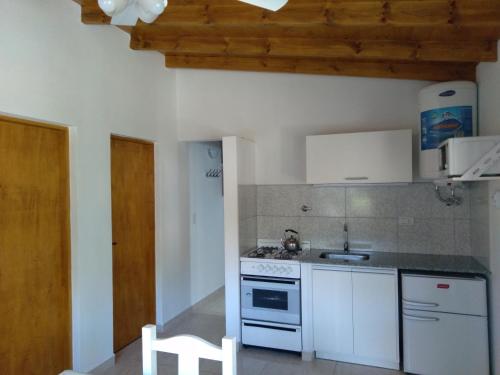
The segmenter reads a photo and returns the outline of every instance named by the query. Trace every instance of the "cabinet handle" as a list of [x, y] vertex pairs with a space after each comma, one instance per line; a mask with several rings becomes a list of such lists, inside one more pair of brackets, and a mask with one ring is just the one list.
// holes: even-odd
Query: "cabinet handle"
[[409, 319], [407, 320], [424, 321], [432, 321], [436, 322], [440, 320], [439, 318], [435, 317], [422, 317], [405, 314], [403, 314], [404, 318]]
[[360, 176], [358, 177], [345, 177], [345, 180], [351, 181], [368, 180], [369, 178], [365, 176]]
[[371, 269], [361, 268], [357, 268], [352, 270], [353, 273], [364, 274], [370, 274], [389, 275], [395, 275], [396, 273], [396, 271], [392, 269], [378, 269], [374, 270], [373, 268]]
[[403, 298], [403, 303], [409, 305], [413, 306], [428, 307], [437, 307], [440, 305], [437, 303], [427, 303], [415, 301], [407, 300]]

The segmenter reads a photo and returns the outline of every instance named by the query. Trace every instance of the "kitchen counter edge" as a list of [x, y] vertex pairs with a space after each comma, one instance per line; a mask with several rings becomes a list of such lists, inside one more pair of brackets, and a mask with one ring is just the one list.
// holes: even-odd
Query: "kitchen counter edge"
[[481, 275], [486, 277], [490, 276], [491, 272], [472, 256], [452, 255], [411, 254], [410, 253], [376, 252], [370, 251], [363, 252], [370, 255], [370, 259], [365, 261], [349, 261], [326, 259], [318, 257], [322, 252], [330, 250], [318, 249], [312, 249], [309, 253], [300, 257], [300, 262], [321, 265], [331, 265], [355, 268], [380, 268], [397, 269], [403, 271], [442, 272], [447, 273], [468, 274]]

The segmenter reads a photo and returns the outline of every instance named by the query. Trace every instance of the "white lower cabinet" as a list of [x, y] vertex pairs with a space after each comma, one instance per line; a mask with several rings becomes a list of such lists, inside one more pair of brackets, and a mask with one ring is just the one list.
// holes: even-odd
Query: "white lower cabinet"
[[395, 369], [399, 369], [399, 333], [398, 308], [397, 272], [393, 270], [371, 271], [314, 269], [312, 277], [313, 281], [313, 324], [314, 346], [316, 357], [321, 358], [363, 364]]
[[392, 274], [366, 273], [352, 272], [353, 288], [353, 320], [354, 354], [362, 358], [366, 361], [374, 361], [385, 367], [399, 367], [399, 333], [398, 310], [397, 276]]
[[321, 356], [330, 353], [336, 353], [342, 355], [350, 355], [353, 351], [353, 336], [352, 332], [353, 322], [352, 287], [351, 272], [320, 270], [313, 270], [313, 320], [314, 344], [317, 355]]

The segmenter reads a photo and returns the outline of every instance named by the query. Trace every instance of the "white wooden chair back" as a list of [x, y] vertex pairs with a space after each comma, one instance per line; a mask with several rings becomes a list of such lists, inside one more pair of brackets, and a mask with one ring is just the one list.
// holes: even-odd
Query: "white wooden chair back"
[[178, 355], [178, 375], [199, 375], [199, 360], [200, 358], [218, 361], [222, 361], [222, 375], [237, 375], [236, 339], [227, 337], [222, 338], [222, 347], [219, 347], [204, 340], [198, 337], [189, 335], [183, 335], [165, 339], [157, 339], [156, 325], [146, 325], [142, 329], [143, 365], [143, 375], [158, 375], [157, 370], [157, 352], [166, 352]]

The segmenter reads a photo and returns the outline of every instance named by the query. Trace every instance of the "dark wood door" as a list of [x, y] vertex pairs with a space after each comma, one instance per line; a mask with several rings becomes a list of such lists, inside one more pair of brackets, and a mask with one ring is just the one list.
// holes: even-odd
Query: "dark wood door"
[[66, 128], [45, 126], [32, 122], [0, 116], [0, 373], [7, 375], [28, 374], [39, 375], [56, 374], [71, 367], [70, 232], [69, 224], [68, 135]]
[[114, 348], [115, 352], [127, 345], [141, 336], [141, 328], [147, 324], [155, 324], [155, 204], [154, 181], [154, 144], [143, 141], [115, 136], [111, 136], [111, 143], [112, 222], [113, 234], [113, 276]]

